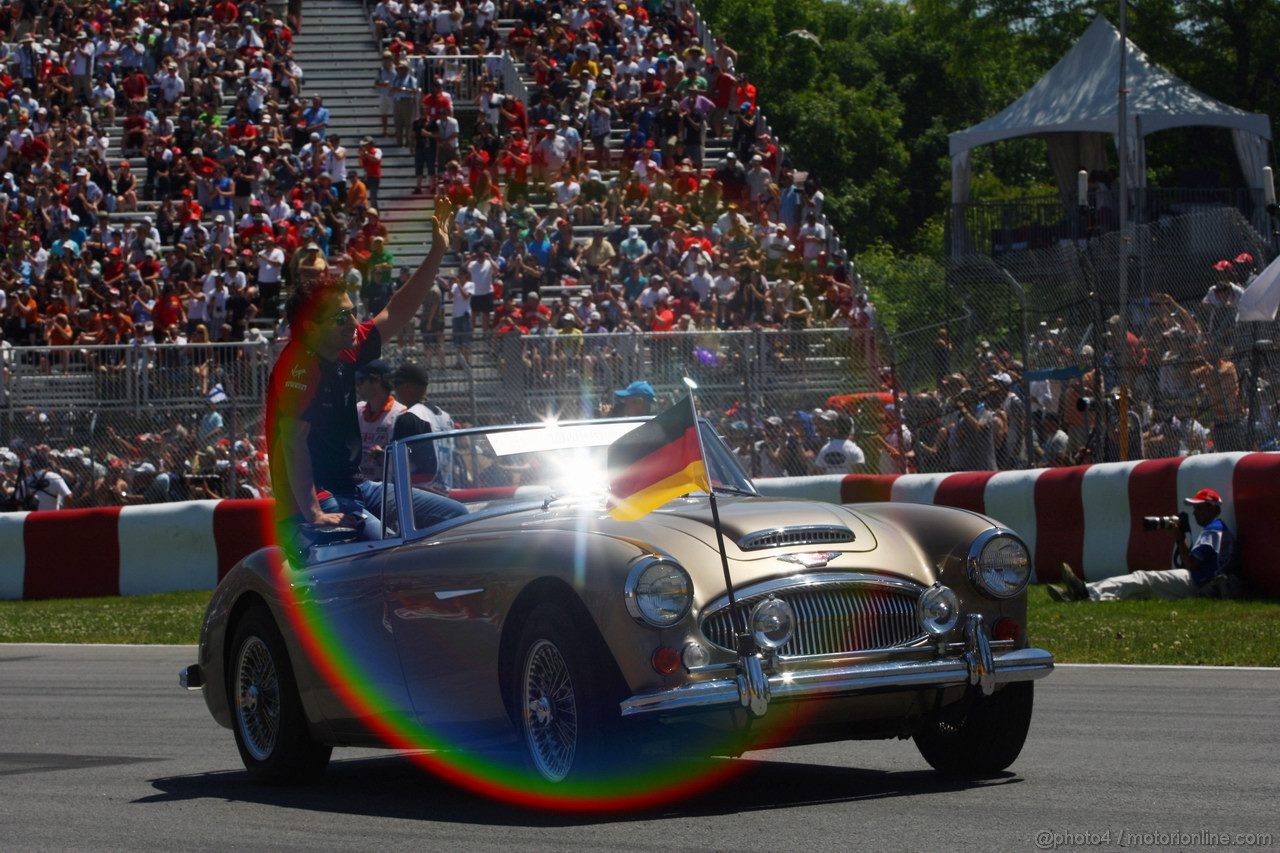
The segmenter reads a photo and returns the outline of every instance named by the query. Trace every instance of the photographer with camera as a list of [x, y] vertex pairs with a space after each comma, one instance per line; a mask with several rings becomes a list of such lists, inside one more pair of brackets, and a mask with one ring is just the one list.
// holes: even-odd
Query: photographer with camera
[[1062, 579], [1066, 588], [1065, 593], [1052, 586], [1047, 588], [1051, 597], [1060, 601], [1100, 601], [1147, 598], [1173, 599], [1200, 596], [1229, 598], [1240, 595], [1235, 538], [1220, 517], [1222, 500], [1218, 492], [1205, 487], [1183, 502], [1193, 507], [1194, 519], [1202, 528], [1192, 547], [1186, 541], [1191, 528], [1187, 515], [1146, 517], [1142, 520], [1147, 531], [1166, 530], [1176, 538], [1173, 556], [1173, 568], [1161, 571], [1140, 571], [1086, 584], [1064, 563], [1062, 567]]
[[0, 497], [4, 511], [50, 511], [63, 509], [65, 499], [71, 496], [72, 490], [64, 477], [52, 464], [45, 446], [41, 445], [36, 447], [26, 463], [18, 462], [12, 489], [8, 494]]

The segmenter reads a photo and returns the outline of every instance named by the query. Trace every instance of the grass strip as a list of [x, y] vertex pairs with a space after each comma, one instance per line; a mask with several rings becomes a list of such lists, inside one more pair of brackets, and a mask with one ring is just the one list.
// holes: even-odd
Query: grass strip
[[[1061, 663], [1191, 664], [1237, 666], [1280, 666], [1280, 603], [1254, 600], [1227, 601], [1204, 599], [1061, 604], [1050, 601], [1042, 588], [1032, 587], [1029, 592], [1029, 633], [1033, 644], [1051, 651]], [[142, 596], [83, 599], [59, 599], [25, 602], [0, 602], [0, 642], [167, 644], [195, 644], [210, 592], [199, 591]]]
[[1059, 603], [1051, 601], [1043, 588], [1034, 586], [1029, 591], [1028, 631], [1033, 644], [1051, 651], [1058, 662], [1246, 666], [1280, 666], [1280, 644], [1275, 641], [1280, 628], [1280, 603], [1263, 600], [1232, 600], [1200, 599]]
[[204, 611], [211, 597], [211, 591], [192, 591], [139, 596], [62, 599], [0, 602], [0, 642], [156, 644], [197, 644]]

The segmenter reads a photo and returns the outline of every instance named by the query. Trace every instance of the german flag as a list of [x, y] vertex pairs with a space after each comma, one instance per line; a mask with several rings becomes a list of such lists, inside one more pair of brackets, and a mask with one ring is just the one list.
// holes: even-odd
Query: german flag
[[685, 399], [616, 440], [608, 447], [607, 462], [611, 488], [610, 515], [618, 520], [632, 521], [640, 518], [671, 500], [696, 489], [710, 492], [710, 483], [702, 456], [692, 402]]

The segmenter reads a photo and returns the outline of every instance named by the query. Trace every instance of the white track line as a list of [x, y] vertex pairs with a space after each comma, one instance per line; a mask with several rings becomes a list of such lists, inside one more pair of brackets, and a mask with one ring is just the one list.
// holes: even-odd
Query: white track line
[[1233, 671], [1247, 671], [1280, 672], [1280, 667], [1213, 665], [1177, 665], [1143, 664], [1087, 663], [1061, 663], [1055, 662], [1055, 667], [1080, 668], [1111, 668], [1147, 670], [1154, 669], [1196, 670]]
[[[1095, 663], [1063, 663], [1059, 662], [1054, 665], [1061, 668], [1108, 668], [1150, 670], [1159, 669], [1186, 670], [1243, 671], [1280, 672], [1280, 667], [1240, 666], [1133, 664]], [[11, 647], [102, 648], [143, 648], [198, 649], [197, 645], [167, 644], [104, 644], [82, 643], [0, 643], [0, 649]]]
[[191, 644], [123, 644], [101, 643], [0, 643], [0, 649], [12, 647], [46, 647], [69, 648], [81, 647], [86, 648], [148, 648], [163, 649], [167, 648], [174, 649], [197, 649], [199, 645]]

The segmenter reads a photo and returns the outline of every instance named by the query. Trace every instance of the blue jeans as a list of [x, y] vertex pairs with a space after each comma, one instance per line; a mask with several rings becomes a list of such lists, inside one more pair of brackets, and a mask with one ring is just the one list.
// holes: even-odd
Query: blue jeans
[[[370, 511], [358, 496], [344, 495], [331, 495], [319, 501], [320, 509], [327, 513], [341, 512], [361, 517], [365, 521], [358, 537], [362, 540], [380, 540], [382, 536], [382, 526], [377, 514]], [[377, 510], [382, 511], [380, 502]]]
[[[421, 530], [446, 520], [467, 514], [468, 511], [464, 505], [447, 497], [425, 490], [413, 488], [411, 494], [414, 513], [414, 525], [416, 529]], [[382, 483], [365, 480], [357, 483], [356, 496], [365, 509], [376, 516], [381, 515], [384, 489]]]

